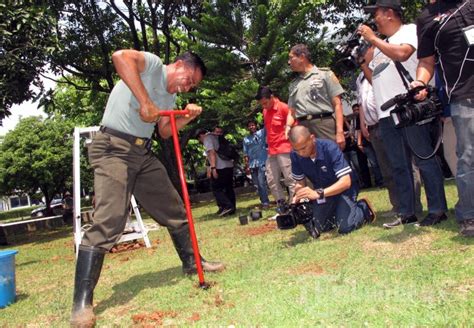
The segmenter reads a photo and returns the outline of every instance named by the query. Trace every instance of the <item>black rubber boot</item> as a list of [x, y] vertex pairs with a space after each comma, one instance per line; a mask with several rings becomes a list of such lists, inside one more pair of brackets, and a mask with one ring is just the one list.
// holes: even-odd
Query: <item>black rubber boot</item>
[[78, 327], [85, 328], [94, 326], [96, 318], [93, 312], [93, 292], [100, 275], [106, 250], [102, 248], [90, 246], [80, 245], [79, 250], [76, 267], [74, 292], [73, 301], [73, 305], [70, 323], [72, 327]]
[[[182, 270], [184, 274], [193, 274], [197, 273], [197, 269], [192, 246], [192, 242], [190, 236], [188, 224], [172, 232], [170, 230], [170, 235], [176, 250], [183, 264]], [[201, 255], [201, 264], [204, 271], [209, 272], [219, 272], [225, 269], [224, 263], [216, 262], [207, 262]]]

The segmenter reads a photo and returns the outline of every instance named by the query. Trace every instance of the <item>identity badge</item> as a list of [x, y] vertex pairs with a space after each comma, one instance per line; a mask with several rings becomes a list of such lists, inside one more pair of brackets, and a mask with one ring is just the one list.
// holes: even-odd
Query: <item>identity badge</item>
[[474, 42], [474, 25], [472, 25], [465, 28], [463, 28], [463, 33], [466, 39], [469, 46], [473, 46]]

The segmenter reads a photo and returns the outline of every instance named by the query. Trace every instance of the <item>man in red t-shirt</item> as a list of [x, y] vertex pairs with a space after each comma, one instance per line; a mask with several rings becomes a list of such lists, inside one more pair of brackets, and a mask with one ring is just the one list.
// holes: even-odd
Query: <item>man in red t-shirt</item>
[[291, 145], [285, 135], [285, 130], [286, 120], [289, 110], [288, 105], [274, 96], [270, 88], [265, 86], [261, 86], [258, 91], [256, 98], [263, 107], [264, 124], [266, 131], [268, 150], [268, 157], [266, 163], [266, 175], [268, 184], [271, 192], [280, 209], [285, 202], [286, 198], [284, 191], [280, 183], [280, 176], [283, 174], [285, 185], [289, 188], [289, 196], [291, 200], [294, 193], [295, 181], [291, 175], [291, 162], [290, 157]]

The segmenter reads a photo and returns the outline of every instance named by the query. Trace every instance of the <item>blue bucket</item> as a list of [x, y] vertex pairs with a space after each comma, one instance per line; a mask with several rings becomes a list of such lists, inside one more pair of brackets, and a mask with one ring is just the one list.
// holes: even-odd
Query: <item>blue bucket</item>
[[15, 274], [15, 255], [19, 252], [15, 250], [5, 250], [0, 252], [0, 308], [3, 308], [14, 302], [16, 297]]

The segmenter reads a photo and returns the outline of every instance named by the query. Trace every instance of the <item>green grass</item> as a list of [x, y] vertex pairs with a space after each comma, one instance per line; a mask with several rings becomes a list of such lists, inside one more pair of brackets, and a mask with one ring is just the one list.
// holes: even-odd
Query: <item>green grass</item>
[[[107, 255], [103, 271], [94, 297], [99, 327], [134, 327], [163, 325], [182, 326], [265, 326], [269, 327], [358, 326], [474, 326], [474, 291], [474, 240], [460, 237], [452, 211], [449, 220], [430, 228], [402, 227], [385, 231], [381, 225], [390, 219], [378, 219], [374, 225], [364, 227], [344, 237], [332, 232], [325, 234], [317, 241], [311, 241], [301, 226], [289, 231], [276, 230], [273, 223], [263, 220], [251, 222], [246, 226], [239, 226], [237, 216], [223, 219], [212, 214], [217, 210], [213, 202], [192, 206], [201, 253], [208, 259], [220, 259], [226, 263], [227, 270], [218, 274], [206, 274], [205, 279], [213, 286], [208, 291], [197, 288], [197, 276], [187, 277], [182, 275], [180, 264], [165, 228], [150, 233], [154, 248], [137, 250]], [[71, 229], [64, 229], [26, 237], [20, 244], [9, 248], [18, 249], [16, 270], [18, 301], [10, 306], [0, 310], [0, 326], [67, 327], [72, 299], [74, 264]], [[361, 197], [368, 197], [380, 213], [390, 210], [386, 190], [371, 190], [362, 192]], [[246, 213], [259, 202], [254, 194], [239, 196], [238, 206], [240, 213]], [[457, 197], [455, 186], [450, 182], [446, 187], [449, 206], [452, 210]], [[273, 211], [264, 211], [265, 217], [272, 215]]]

